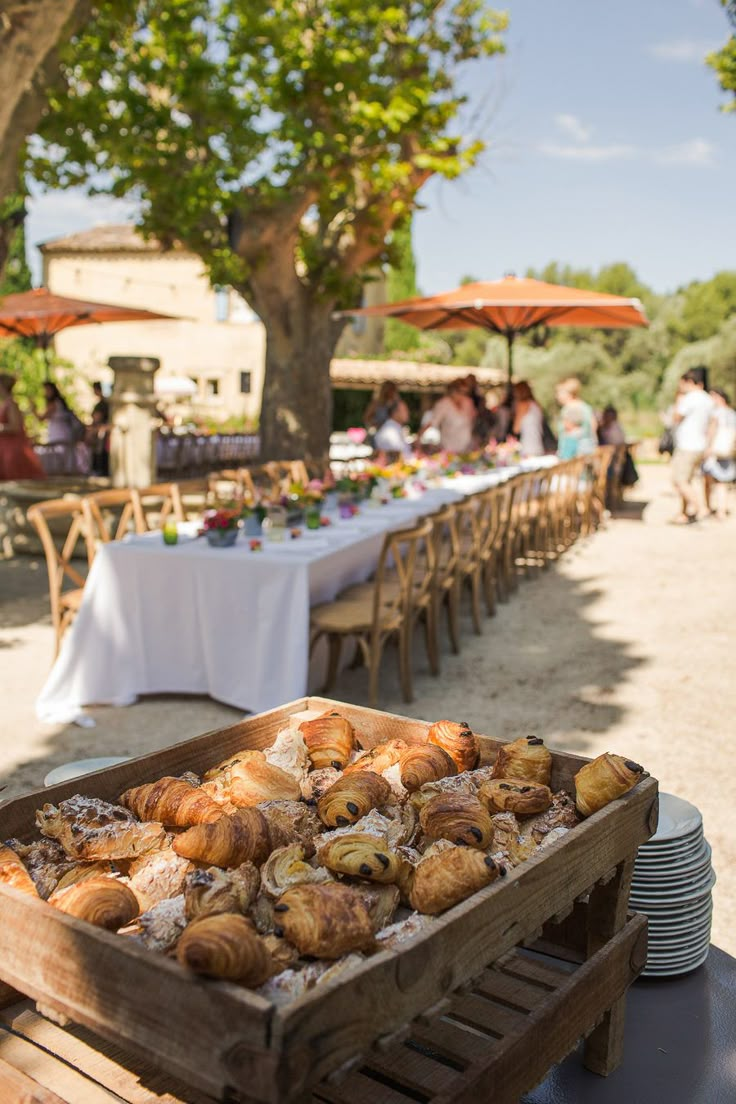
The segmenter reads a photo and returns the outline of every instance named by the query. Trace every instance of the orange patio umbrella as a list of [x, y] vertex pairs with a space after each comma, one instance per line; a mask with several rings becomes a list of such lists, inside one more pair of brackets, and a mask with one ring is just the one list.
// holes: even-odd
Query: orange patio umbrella
[[520, 278], [510, 275], [499, 280], [466, 284], [454, 290], [428, 297], [418, 297], [387, 304], [340, 312], [340, 316], [355, 315], [393, 318], [425, 330], [480, 328], [505, 336], [508, 344], [508, 375], [512, 375], [513, 342], [517, 334], [525, 332], [538, 325], [557, 326], [563, 325], [602, 328], [625, 328], [649, 325], [641, 302], [637, 299], [551, 284], [529, 278]]
[[44, 287], [24, 292], [11, 294], [0, 300], [0, 337], [20, 337], [33, 339], [37, 346], [47, 351], [55, 335], [66, 328], [97, 323], [135, 321], [172, 320], [172, 316], [141, 309], [79, 300], [54, 294]]

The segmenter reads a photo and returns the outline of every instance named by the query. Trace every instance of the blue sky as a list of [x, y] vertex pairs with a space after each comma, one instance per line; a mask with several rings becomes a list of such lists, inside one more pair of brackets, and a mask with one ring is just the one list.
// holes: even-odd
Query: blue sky
[[[419, 197], [426, 208], [415, 218], [415, 248], [420, 289], [427, 294], [455, 286], [463, 275], [490, 279], [555, 260], [585, 268], [627, 260], [645, 281], [662, 293], [736, 265], [736, 116], [718, 111], [725, 99], [702, 57], [725, 43], [730, 31], [724, 9], [714, 0], [513, 0], [496, 5], [510, 13], [506, 55], [473, 65], [465, 76], [469, 99], [467, 128], [487, 140], [489, 146], [478, 167], [458, 182], [430, 181]], [[130, 205], [71, 192], [42, 196], [32, 200], [27, 237], [31, 244], [107, 221], [123, 221], [133, 213]]]

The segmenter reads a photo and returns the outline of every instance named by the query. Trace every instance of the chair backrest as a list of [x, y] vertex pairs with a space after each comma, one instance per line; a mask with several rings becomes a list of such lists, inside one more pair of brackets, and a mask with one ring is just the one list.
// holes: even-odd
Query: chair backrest
[[[37, 531], [42, 544], [46, 561], [49, 585], [49, 595], [52, 620], [57, 638], [57, 651], [62, 629], [62, 617], [61, 596], [70, 583], [74, 589], [84, 587], [88, 568], [86, 549], [85, 521], [81, 499], [66, 498], [50, 500], [33, 505], [27, 510], [27, 518]], [[76, 555], [80, 541], [85, 543], [83, 559]]]
[[[416, 611], [427, 606], [430, 600], [435, 569], [435, 551], [432, 538], [433, 524], [427, 518], [414, 527], [386, 534], [380, 556], [375, 578], [373, 618], [374, 634], [377, 630], [382, 619], [385, 623], [387, 611], [397, 625], [404, 619], [413, 617]], [[399, 586], [386, 585], [397, 582]]]
[[208, 506], [211, 498], [209, 484], [207, 478], [180, 481], [173, 485], [172, 493], [175, 504], [175, 513], [178, 519], [186, 520], [189, 516], [199, 516]]
[[482, 494], [472, 494], [456, 504], [456, 522], [459, 544], [461, 561], [465, 570], [473, 570], [481, 564], [482, 545], [483, 499]]
[[225, 497], [235, 501], [254, 500], [256, 496], [256, 488], [250, 472], [247, 468], [235, 468], [233, 469], [224, 469], [211, 473], [208, 478], [208, 483], [210, 495], [217, 499]]
[[436, 589], [440, 591], [449, 586], [455, 577], [460, 551], [460, 546], [457, 525], [457, 513], [455, 505], [451, 504], [440, 509], [431, 515], [428, 520], [432, 522], [432, 542], [434, 547], [435, 565], [433, 584]]
[[177, 521], [181, 522], [185, 520], [178, 483], [173, 482], [161, 482], [138, 490], [138, 497], [147, 532], [161, 528], [166, 520], [171, 516]]
[[129, 488], [105, 490], [86, 495], [82, 500], [82, 508], [85, 520], [85, 536], [87, 544], [88, 561], [91, 566], [94, 559], [97, 542], [107, 543], [121, 539], [130, 532], [142, 533], [146, 532], [146, 525], [137, 490]]

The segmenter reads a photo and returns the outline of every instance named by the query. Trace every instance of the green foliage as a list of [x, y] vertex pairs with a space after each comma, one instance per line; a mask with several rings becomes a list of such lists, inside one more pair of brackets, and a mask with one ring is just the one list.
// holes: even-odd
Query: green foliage
[[736, 271], [720, 272], [710, 280], [703, 282], [694, 282], [683, 291], [681, 308], [677, 317], [673, 319], [670, 327], [673, 335], [685, 342], [700, 341], [710, 336], [732, 315], [736, 312]]
[[[713, 68], [717, 75], [721, 87], [725, 92], [730, 93], [732, 98], [722, 106], [722, 111], [736, 111], [736, 35], [732, 34], [722, 49], [709, 55], [706, 59], [707, 64]], [[726, 8], [729, 20], [732, 26], [736, 27], [736, 0], [721, 0], [722, 5]]]
[[42, 351], [34, 347], [31, 342], [22, 339], [0, 340], [0, 372], [10, 373], [16, 380], [13, 394], [25, 418], [27, 430], [34, 436], [43, 432], [44, 423], [39, 422], [33, 415], [34, 408], [43, 411], [45, 404], [42, 385], [50, 377], [59, 387], [70, 407], [74, 407], [72, 384], [73, 367], [69, 362], [56, 357], [52, 352], [48, 366]]
[[[416, 267], [412, 244], [412, 233], [411, 220], [407, 220], [393, 231], [391, 243], [393, 258], [387, 274], [387, 302], [395, 302], [418, 295]], [[415, 351], [421, 345], [421, 333], [416, 328], [392, 319], [387, 319], [384, 329], [384, 350], [389, 356], [399, 352]]]
[[26, 256], [24, 224], [25, 216], [25, 196], [16, 193], [0, 201], [0, 235], [7, 247], [7, 252], [3, 248], [6, 258], [4, 266], [0, 266], [0, 297], [13, 293], [28, 290], [31, 286], [31, 275]]

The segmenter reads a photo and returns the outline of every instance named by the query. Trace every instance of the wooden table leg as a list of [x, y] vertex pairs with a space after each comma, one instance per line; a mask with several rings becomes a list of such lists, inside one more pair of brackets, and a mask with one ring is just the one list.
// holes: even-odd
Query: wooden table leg
[[[591, 892], [588, 908], [587, 937], [587, 956], [594, 954], [600, 947], [621, 930], [626, 920], [631, 882], [633, 873], [635, 856], [617, 866], [615, 876], [606, 885], [599, 885]], [[625, 1009], [625, 994], [607, 1012], [602, 1020], [586, 1039], [584, 1050], [584, 1064], [586, 1068], [602, 1076], [608, 1076], [620, 1063], [622, 1058]]]

